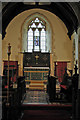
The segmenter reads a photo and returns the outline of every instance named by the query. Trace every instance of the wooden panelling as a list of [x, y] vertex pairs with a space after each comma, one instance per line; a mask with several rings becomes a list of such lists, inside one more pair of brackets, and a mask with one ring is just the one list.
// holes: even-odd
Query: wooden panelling
[[23, 66], [26, 67], [49, 67], [50, 65], [50, 53], [45, 53], [37, 52], [29, 53], [25, 52], [23, 55]]

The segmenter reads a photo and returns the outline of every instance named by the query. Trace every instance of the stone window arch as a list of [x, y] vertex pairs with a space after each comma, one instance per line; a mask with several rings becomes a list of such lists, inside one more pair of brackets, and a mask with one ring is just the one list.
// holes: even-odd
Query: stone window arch
[[[52, 50], [52, 30], [51, 25], [48, 20], [45, 16], [39, 13], [36, 13], [29, 15], [25, 20], [22, 27], [22, 51], [25, 52], [23, 51], [28, 52], [38, 51], [45, 52], [50, 52], [51, 54]], [[29, 43], [31, 42], [28, 43], [28, 40], [31, 39], [36, 43], [34, 44], [37, 44], [34, 39], [35, 39], [35, 32], [36, 32], [36, 35], [38, 31], [39, 32], [39, 37], [38, 35], [36, 36], [38, 36], [37, 39], [37, 40], [39, 39], [38, 45], [40, 46], [38, 48], [37, 45], [35, 49], [33, 42]], [[40, 28], [42, 24], [42, 30], [41, 28], [40, 29], [37, 29], [36, 24], [35, 26], [33, 23], [33, 27], [36, 28], [36, 29], [34, 33], [34, 34], [33, 36], [33, 31], [31, 27], [33, 21], [34, 24], [36, 22], [34, 22], [36, 19], [36, 17], [38, 21], [39, 19], [39, 24], [38, 28], [39, 26]], [[29, 36], [33, 38], [31, 38], [27, 37]], [[40, 33], [39, 31], [41, 29], [41, 31]], [[44, 37], [43, 35], [44, 33]]]

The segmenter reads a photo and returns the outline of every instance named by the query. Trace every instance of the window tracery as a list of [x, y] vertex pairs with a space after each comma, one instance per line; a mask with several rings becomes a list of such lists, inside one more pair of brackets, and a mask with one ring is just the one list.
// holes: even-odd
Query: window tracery
[[34, 18], [36, 19], [32, 20], [28, 27], [28, 45], [27, 43], [28, 47], [27, 45], [28, 51], [28, 52], [37, 51], [45, 52], [46, 50], [46, 28], [45, 23], [38, 18]]

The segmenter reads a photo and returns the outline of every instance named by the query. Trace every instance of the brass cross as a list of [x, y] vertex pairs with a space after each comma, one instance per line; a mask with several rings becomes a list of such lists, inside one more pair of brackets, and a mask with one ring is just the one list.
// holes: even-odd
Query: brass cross
[[36, 64], [38, 64], [38, 60], [39, 56], [37, 55], [35, 56], [36, 60]]
[[39, 56], [37, 54], [35, 57], [37, 61], [39, 57]]

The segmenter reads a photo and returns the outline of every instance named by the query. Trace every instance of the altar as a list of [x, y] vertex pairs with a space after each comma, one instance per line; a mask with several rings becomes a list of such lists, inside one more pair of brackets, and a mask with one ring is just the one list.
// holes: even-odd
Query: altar
[[49, 67], [24, 67], [24, 73], [26, 84], [26, 88], [33, 89], [46, 89], [46, 87], [48, 79], [49, 71]]
[[26, 84], [26, 88], [33, 89], [41, 89], [39, 90], [43, 89], [46, 89], [47, 81], [48, 81], [48, 77], [50, 66], [50, 53], [42, 53], [39, 51], [37, 52], [31, 52], [33, 53], [25, 52], [23, 54], [23, 74], [25, 77]]

